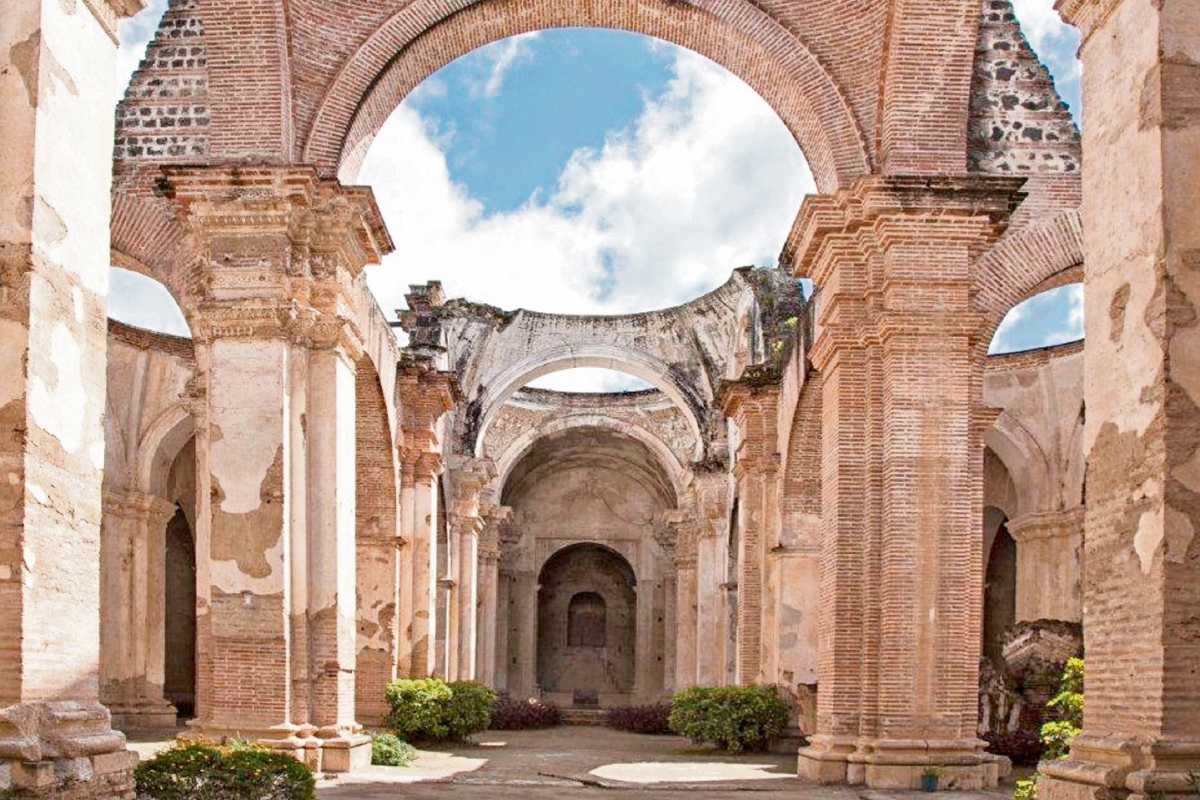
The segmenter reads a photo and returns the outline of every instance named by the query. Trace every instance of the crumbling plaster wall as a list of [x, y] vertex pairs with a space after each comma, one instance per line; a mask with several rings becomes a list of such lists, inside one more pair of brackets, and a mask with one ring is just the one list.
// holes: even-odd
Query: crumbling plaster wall
[[1081, 597], [1085, 460], [1083, 445], [1084, 419], [1084, 351], [1081, 343], [989, 358], [984, 383], [985, 403], [1002, 410], [994, 425], [984, 433], [984, 441], [1007, 475], [997, 474], [996, 464], [985, 475], [985, 505], [1002, 509], [1008, 517], [1007, 528], [1017, 542], [1017, 621], [1048, 619], [1078, 621], [1083, 617]]

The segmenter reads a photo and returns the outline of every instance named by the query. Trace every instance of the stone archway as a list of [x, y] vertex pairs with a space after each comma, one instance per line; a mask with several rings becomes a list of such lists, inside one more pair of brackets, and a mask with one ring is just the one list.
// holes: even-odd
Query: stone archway
[[585, 543], [567, 547], [554, 554], [543, 567], [539, 575], [538, 614], [537, 679], [539, 687], [547, 694], [575, 705], [610, 704], [626, 700], [635, 691], [635, 674], [637, 583], [633, 568], [625, 558], [613, 550], [596, 544]]

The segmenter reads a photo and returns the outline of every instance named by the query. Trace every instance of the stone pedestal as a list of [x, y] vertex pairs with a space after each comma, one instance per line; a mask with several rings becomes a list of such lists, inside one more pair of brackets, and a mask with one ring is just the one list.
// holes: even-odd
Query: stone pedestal
[[112, 730], [109, 713], [98, 703], [101, 487], [105, 448], [106, 294], [108, 289], [116, 17], [137, 12], [144, 4], [135, 0], [92, 0], [86, 3], [62, 3], [55, 0], [7, 0], [0, 15], [0, 424], [0, 662], [0, 790], [18, 789], [26, 796], [79, 800], [127, 800], [133, 796], [131, 769], [137, 758], [125, 750], [124, 736]]
[[204, 281], [180, 280], [176, 290], [193, 329], [202, 397], [197, 422], [198, 669], [196, 734], [212, 739], [249, 738], [292, 753], [325, 772], [349, 769], [369, 758], [369, 743], [355, 719], [356, 616], [355, 505], [355, 366], [362, 354], [361, 334], [355, 326], [358, 281], [364, 264], [377, 262], [390, 245], [369, 190], [342, 187], [301, 167], [241, 169], [219, 167], [170, 169], [171, 198], [188, 234], [177, 275], [203, 270]]
[[1088, 334], [1085, 363], [1087, 498], [1084, 526], [1083, 626], [1086, 656], [1084, 725], [1066, 760], [1047, 765], [1037, 791], [1043, 800], [1128, 797], [1200, 796], [1200, 573], [1200, 343], [1196, 308], [1200, 301], [1200, 103], [1200, 6], [1190, 0], [1059, 0], [1059, 12], [1081, 29], [1084, 72], [1084, 153], [1085, 311]]
[[969, 305], [976, 255], [996, 240], [1021, 197], [1019, 179], [872, 177], [832, 197], [808, 198], [802, 210], [803, 240], [796, 274], [812, 277], [822, 292], [811, 359], [823, 377], [821, 607], [817, 733], [800, 755], [800, 774], [822, 782], [864, 783], [874, 788], [917, 789], [925, 769], [942, 769], [944, 785], [968, 790], [996, 785], [1000, 770], [976, 737], [982, 604], [962, 599], [982, 597], [982, 545], [977, 527], [982, 516], [982, 356], [978, 341], [981, 325]]

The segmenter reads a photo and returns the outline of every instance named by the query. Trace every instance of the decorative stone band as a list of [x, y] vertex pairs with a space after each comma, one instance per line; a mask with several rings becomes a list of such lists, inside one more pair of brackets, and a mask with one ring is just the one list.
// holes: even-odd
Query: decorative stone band
[[127, 518], [151, 520], [166, 525], [177, 511], [176, 506], [163, 498], [136, 491], [103, 490], [102, 495], [102, 509], [104, 513]]
[[83, 0], [85, 4], [115, 44], [119, 43], [117, 32], [117, 23], [120, 18], [134, 16], [148, 5], [149, 0]]
[[1065, 538], [1082, 533], [1084, 521], [1084, 507], [1080, 506], [1069, 510], [1030, 513], [1009, 521], [1007, 525], [1008, 532], [1018, 544], [1023, 542], [1044, 539]]

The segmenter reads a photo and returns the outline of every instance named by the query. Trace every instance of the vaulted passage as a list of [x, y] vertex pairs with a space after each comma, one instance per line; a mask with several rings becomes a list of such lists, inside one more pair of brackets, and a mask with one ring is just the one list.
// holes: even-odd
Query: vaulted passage
[[569, 546], [556, 553], [542, 569], [539, 578], [538, 607], [538, 685], [553, 696], [570, 695], [572, 703], [581, 705], [594, 701], [622, 699], [634, 690], [637, 592], [633, 569], [625, 558], [607, 548], [589, 544]]

